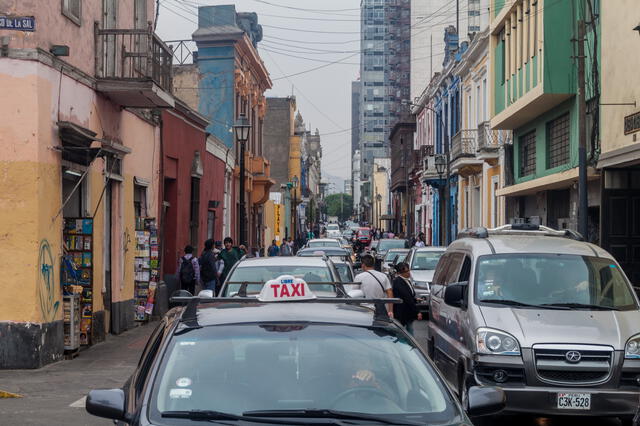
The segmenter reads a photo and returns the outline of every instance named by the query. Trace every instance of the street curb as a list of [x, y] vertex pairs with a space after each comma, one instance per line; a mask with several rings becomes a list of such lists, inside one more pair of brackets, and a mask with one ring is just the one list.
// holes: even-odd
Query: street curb
[[0, 399], [5, 398], [21, 398], [24, 396], [17, 394], [6, 391], [0, 390]]

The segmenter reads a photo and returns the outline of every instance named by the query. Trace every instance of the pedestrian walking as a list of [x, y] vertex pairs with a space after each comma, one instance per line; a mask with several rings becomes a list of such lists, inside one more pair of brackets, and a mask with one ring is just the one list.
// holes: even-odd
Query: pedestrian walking
[[422, 233], [419, 233], [418, 237], [415, 243], [415, 247], [419, 248], [424, 247], [426, 246], [425, 239], [425, 234], [421, 232]]
[[280, 255], [283, 256], [291, 256], [292, 254], [291, 245], [290, 247], [289, 241], [285, 238], [282, 243], [280, 249]]
[[277, 244], [276, 240], [272, 240], [272, 244], [268, 247], [268, 249], [267, 253], [269, 257], [278, 256], [279, 256], [280, 252], [280, 248]]
[[194, 248], [188, 244], [184, 250], [184, 255], [179, 258], [177, 274], [180, 280], [180, 288], [188, 291], [192, 294], [194, 294], [196, 285], [200, 280], [200, 269], [198, 259], [193, 254]]
[[[236, 247], [233, 246], [233, 239], [227, 236], [224, 240], [224, 249], [220, 253], [218, 257], [224, 261], [224, 266], [221, 279], [224, 281], [233, 266], [242, 258], [243, 254], [242, 250], [244, 246]], [[246, 255], [246, 249], [245, 252]]]
[[213, 290], [215, 293], [217, 277], [215, 264], [216, 258], [214, 251], [214, 242], [211, 238], [205, 241], [204, 250], [199, 258], [200, 274], [204, 288], [207, 290]]
[[[392, 287], [387, 275], [374, 269], [375, 265], [375, 260], [373, 256], [369, 254], [367, 254], [361, 257], [362, 269], [364, 271], [354, 277], [354, 282], [361, 284], [361, 288], [365, 298], [378, 298], [393, 297]], [[393, 316], [393, 311], [391, 305], [388, 305], [387, 309], [390, 316]]]
[[417, 305], [415, 289], [411, 280], [410, 269], [409, 265], [405, 261], [396, 265], [397, 274], [393, 282], [392, 288], [394, 297], [401, 299], [403, 303], [393, 305], [394, 318], [398, 320], [406, 329], [410, 334], [414, 334], [413, 324], [416, 319], [421, 320], [423, 315], [419, 312]]

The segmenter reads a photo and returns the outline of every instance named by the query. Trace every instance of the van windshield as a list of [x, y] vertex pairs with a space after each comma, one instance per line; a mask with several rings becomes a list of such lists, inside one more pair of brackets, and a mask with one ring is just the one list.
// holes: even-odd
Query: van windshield
[[484, 256], [479, 258], [475, 276], [475, 297], [477, 302], [515, 306], [558, 307], [573, 309], [598, 309], [629, 310], [638, 309], [630, 286], [617, 264], [609, 259], [575, 255], [517, 254]]

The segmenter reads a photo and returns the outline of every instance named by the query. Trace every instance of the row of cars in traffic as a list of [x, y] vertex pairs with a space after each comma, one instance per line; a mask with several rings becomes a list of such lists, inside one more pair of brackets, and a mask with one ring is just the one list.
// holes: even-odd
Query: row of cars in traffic
[[640, 309], [634, 289], [613, 256], [570, 231], [556, 231], [540, 226], [512, 225], [494, 229], [465, 230], [448, 248], [400, 248], [383, 239], [370, 249], [380, 260], [380, 268], [392, 273], [392, 264], [405, 260], [410, 266], [418, 297], [429, 314], [427, 342], [418, 342], [387, 314], [387, 304], [400, 302], [395, 299], [364, 299], [353, 280], [355, 262], [339, 238], [311, 240], [295, 257], [243, 259], [234, 266], [217, 298], [206, 295], [173, 299], [178, 306], [171, 310], [153, 333], [134, 374], [122, 389], [91, 391], [86, 408], [95, 415], [115, 419], [124, 424], [148, 425], [191, 424], [204, 421], [222, 424], [374, 424], [469, 425], [484, 416], [504, 411], [551, 415], [617, 416], [626, 424], [633, 424], [640, 397]]

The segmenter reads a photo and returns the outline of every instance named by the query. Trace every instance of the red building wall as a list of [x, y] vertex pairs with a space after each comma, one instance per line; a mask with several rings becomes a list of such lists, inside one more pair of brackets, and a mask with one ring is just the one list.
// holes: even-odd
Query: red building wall
[[[163, 207], [161, 222], [163, 251], [162, 256], [163, 274], [172, 274], [176, 272], [178, 258], [183, 254], [183, 250], [186, 245], [191, 244], [190, 229], [192, 169], [196, 152], [200, 153], [204, 169], [204, 160], [208, 154], [206, 152], [206, 132], [204, 126], [188, 118], [175, 108], [163, 112], [162, 117], [163, 158], [162, 169], [164, 180], [164, 186], [161, 195], [161, 207], [163, 201], [168, 203], [168, 207]], [[205, 173], [200, 180], [200, 196], [198, 246], [195, 250], [199, 253], [204, 242], [204, 236], [206, 232], [206, 219], [207, 199], [205, 195], [213, 184]]]

